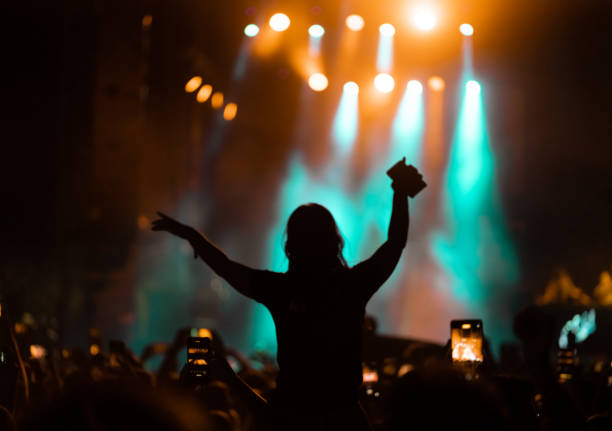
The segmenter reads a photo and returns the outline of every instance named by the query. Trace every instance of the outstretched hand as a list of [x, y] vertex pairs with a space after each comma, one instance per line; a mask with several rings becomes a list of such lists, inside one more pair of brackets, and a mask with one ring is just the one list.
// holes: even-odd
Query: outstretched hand
[[160, 219], [154, 220], [152, 223], [152, 231], [165, 231], [184, 239], [189, 239], [192, 235], [194, 229], [189, 226], [185, 225], [170, 217], [160, 212], [156, 212], [160, 217]]

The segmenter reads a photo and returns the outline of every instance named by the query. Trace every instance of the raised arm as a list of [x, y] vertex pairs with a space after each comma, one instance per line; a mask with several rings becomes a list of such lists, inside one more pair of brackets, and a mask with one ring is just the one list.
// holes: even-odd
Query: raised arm
[[358, 282], [365, 300], [369, 299], [390, 276], [397, 264], [407, 241], [409, 223], [408, 200], [406, 193], [399, 191], [395, 191], [393, 198], [393, 207], [389, 226], [387, 239], [376, 251], [371, 257], [355, 266], [350, 270], [355, 274], [355, 278]]
[[402, 174], [393, 180], [392, 187], [394, 191], [393, 204], [387, 239], [370, 258], [357, 265], [351, 270], [355, 274], [355, 279], [360, 287], [363, 298], [367, 301], [390, 276], [397, 265], [407, 241], [409, 224], [408, 195], [409, 190], [414, 190], [415, 183], [422, 182], [422, 177], [414, 167], [404, 165]]
[[268, 274], [273, 274], [266, 271], [260, 271], [231, 260], [217, 247], [203, 235], [193, 228], [183, 224], [160, 212], [158, 212], [160, 219], [154, 221], [152, 230], [157, 231], [166, 231], [186, 240], [192, 245], [194, 252], [194, 257], [199, 257], [218, 275], [225, 280], [238, 291], [248, 297], [261, 302], [262, 292], [258, 291], [265, 285], [259, 281]]

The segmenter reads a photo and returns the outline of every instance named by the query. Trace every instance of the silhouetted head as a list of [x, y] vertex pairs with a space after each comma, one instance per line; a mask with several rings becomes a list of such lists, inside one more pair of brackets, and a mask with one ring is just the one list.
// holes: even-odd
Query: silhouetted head
[[285, 253], [289, 261], [289, 270], [301, 267], [318, 267], [347, 266], [342, 254], [344, 243], [334, 219], [329, 210], [322, 205], [310, 203], [298, 207], [290, 216], [287, 225], [286, 232]]

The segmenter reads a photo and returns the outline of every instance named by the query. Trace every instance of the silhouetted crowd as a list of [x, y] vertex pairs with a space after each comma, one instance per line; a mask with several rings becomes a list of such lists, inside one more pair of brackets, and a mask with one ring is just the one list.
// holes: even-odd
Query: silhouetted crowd
[[[262, 352], [248, 358], [224, 345], [218, 331], [198, 328], [179, 329], [173, 341], [149, 344], [138, 357], [121, 341], [103, 342], [102, 334], [93, 329], [89, 331], [88, 351], [31, 344], [33, 329], [22, 323], [12, 323], [2, 314], [0, 333], [0, 430], [62, 429], [67, 430], [200, 430], [239, 431], [275, 429], [267, 401], [274, 394], [277, 371], [273, 358]], [[400, 355], [364, 363], [364, 381], [360, 393], [360, 403], [373, 430], [438, 429], [502, 430], [612, 430], [612, 358], [603, 356], [580, 357], [580, 346], [571, 339], [567, 349], [558, 349], [551, 317], [542, 308], [533, 306], [522, 311], [515, 318], [514, 331], [521, 344], [517, 350], [503, 352], [501, 360], [496, 362], [490, 354], [485, 337], [483, 362], [457, 363], [452, 361], [449, 345], [431, 350], [414, 344]], [[332, 359], [317, 357], [316, 340], [306, 340], [313, 345], [311, 361], [326, 361], [331, 369], [343, 366]], [[319, 428], [315, 423], [294, 423], [293, 429], [331, 429], [327, 420]], [[317, 391], [325, 392], [327, 381], [311, 381]], [[313, 414], [324, 415], [314, 398], [311, 403]], [[378, 335], [370, 331], [364, 337], [366, 350], [371, 345], [368, 340]], [[332, 429], [350, 429], [340, 422]]]

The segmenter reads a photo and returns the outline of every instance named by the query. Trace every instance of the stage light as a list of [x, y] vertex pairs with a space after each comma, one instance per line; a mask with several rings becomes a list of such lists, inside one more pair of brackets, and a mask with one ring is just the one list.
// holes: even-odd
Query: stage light
[[311, 26], [310, 25], [308, 32], [311, 37], [316, 38], [320, 38], [324, 35], [325, 31], [323, 27], [321, 25], [315, 24]]
[[361, 16], [356, 14], [351, 14], [353, 15], [349, 15], [346, 19], [345, 22], [348, 28], [353, 31], [360, 31], [364, 26], [364, 20]]
[[311, 89], [318, 92], [322, 91], [326, 89], [328, 85], [328, 80], [326, 76], [324, 74], [320, 73], [315, 73], [309, 77], [308, 83]]
[[270, 18], [269, 23], [270, 27], [275, 31], [280, 32], [284, 31], [288, 28], [290, 24], [290, 20], [288, 16], [282, 13], [276, 13]]
[[395, 33], [395, 29], [393, 25], [388, 23], [383, 23], [379, 28], [380, 34], [387, 37], [392, 37]]
[[474, 29], [472, 25], [465, 23], [463, 24], [461, 24], [459, 28], [460, 32], [465, 36], [472, 36], [474, 32]]
[[223, 117], [226, 121], [230, 121], [232, 120], [236, 117], [237, 111], [237, 105], [234, 103], [229, 103], [224, 107]]
[[421, 94], [423, 91], [423, 87], [421, 83], [417, 80], [410, 80], [407, 85], [407, 89], [410, 93], [415, 94]]
[[391, 71], [393, 59], [393, 36], [395, 33], [395, 28], [390, 23], [384, 23], [379, 28], [380, 35], [379, 39], [377, 55], [377, 70], [380, 72], [386, 72]]
[[359, 93], [359, 87], [355, 82], [351, 81], [345, 83], [342, 90], [348, 94], [355, 95]]
[[393, 78], [389, 74], [385, 73], [380, 73], [375, 77], [374, 82], [375, 88], [379, 91], [383, 93], [387, 93], [391, 92], [394, 88], [395, 83]]
[[391, 139], [392, 145], [391, 150], [391, 154], [394, 159], [405, 156], [409, 160], [421, 160], [423, 127], [425, 123], [423, 109], [424, 105], [422, 91], [419, 91], [421, 84], [417, 81], [410, 81], [406, 87], [394, 119], [393, 123]]
[[192, 93], [197, 90], [200, 86], [202, 82], [202, 78], [199, 76], [193, 76], [185, 85], [185, 92], [190, 93]]
[[428, 83], [429, 88], [434, 91], [443, 91], [445, 87], [445, 82], [441, 77], [437, 76], [433, 76], [429, 78]]
[[413, 18], [414, 25], [421, 30], [425, 31], [429, 31], [435, 27], [437, 21], [436, 16], [433, 11], [427, 8], [421, 8], [414, 13]]
[[350, 81], [344, 84], [344, 89], [336, 113], [332, 127], [332, 134], [334, 146], [340, 155], [346, 155], [353, 147], [357, 138], [358, 128], [358, 98], [359, 86], [354, 82]]
[[210, 96], [212, 92], [212, 86], [208, 84], [206, 84], [201, 87], [196, 96], [196, 98], [197, 102], [202, 103], [206, 102]]
[[223, 93], [219, 92], [215, 92], [212, 96], [211, 102], [211, 106], [215, 109], [219, 109], [223, 104], [224, 98]]
[[480, 85], [477, 81], [473, 80], [469, 80], [466, 84], [466, 90], [467, 92], [472, 94], [476, 94], [480, 93], [481, 89]]
[[256, 24], [248, 24], [244, 29], [244, 34], [249, 37], [253, 37], [257, 35], [258, 34], [260, 29], [259, 28]]

